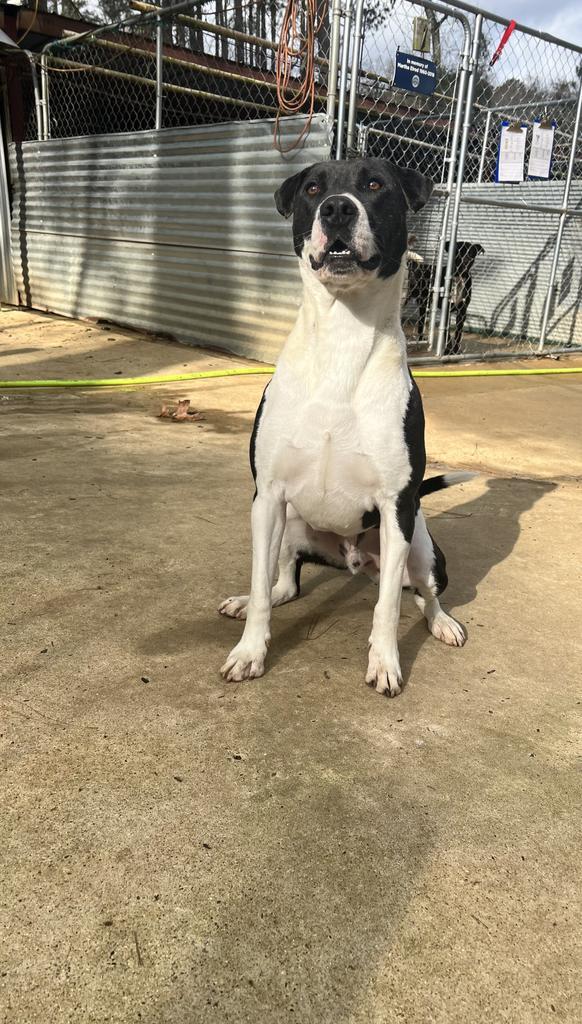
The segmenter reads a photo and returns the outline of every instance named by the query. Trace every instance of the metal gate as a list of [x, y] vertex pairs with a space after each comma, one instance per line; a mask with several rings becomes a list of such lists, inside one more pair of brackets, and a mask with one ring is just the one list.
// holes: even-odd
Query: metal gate
[[[379, 155], [418, 168], [435, 182], [435, 196], [411, 222], [408, 301], [402, 316], [412, 358], [473, 359], [567, 351], [582, 347], [582, 264], [582, 154], [579, 147], [582, 98], [582, 47], [484, 12], [468, 3], [395, 0], [383, 8], [356, 0], [341, 57], [336, 155]], [[396, 55], [418, 42], [418, 14], [424, 14], [422, 51], [429, 54], [439, 70], [436, 90], [427, 96], [393, 87]], [[518, 124], [526, 142], [522, 180], [507, 185], [497, 181], [502, 128]], [[552, 159], [547, 181], [528, 173], [535, 127], [548, 125], [554, 140]], [[498, 58], [493, 57], [506, 29], [508, 38]]]

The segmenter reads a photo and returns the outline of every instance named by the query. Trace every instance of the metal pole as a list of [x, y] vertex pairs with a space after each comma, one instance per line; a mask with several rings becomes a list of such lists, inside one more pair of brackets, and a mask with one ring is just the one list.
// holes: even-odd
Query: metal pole
[[354, 139], [358, 92], [360, 67], [363, 43], [363, 12], [365, 0], [357, 0], [354, 27], [355, 42], [351, 68], [350, 93], [347, 127], [347, 137], [346, 148], [348, 157], [354, 155]]
[[337, 96], [338, 78], [338, 69], [340, 38], [341, 6], [342, 0], [333, 0], [329, 65], [328, 77], [327, 116], [331, 124], [335, 116], [335, 109]]
[[[510, 360], [516, 360], [515, 351], [505, 352], [494, 350], [459, 354], [447, 357], [447, 363], [455, 364], [469, 362], [480, 362]], [[442, 367], [442, 361], [435, 356], [420, 355], [409, 357], [407, 361], [409, 365], [419, 365], [434, 364]], [[552, 354], [566, 353], [571, 355], [580, 353], [580, 347], [573, 347], [569, 345], [564, 345], [552, 349]], [[519, 359], [538, 359], [538, 352], [524, 351], [519, 353]], [[541, 374], [543, 370], [535, 371]]]
[[39, 86], [38, 78], [35, 61], [31, 52], [27, 50], [25, 53], [29, 61], [30, 65], [35, 100], [35, 104], [37, 127], [37, 138], [39, 142], [43, 139], [43, 125], [42, 102]]
[[492, 115], [492, 111], [490, 108], [487, 112], [487, 114], [482, 147], [479, 168], [477, 182], [482, 183], [483, 174], [486, 155], [486, 151]]
[[1, 119], [0, 120], [0, 301], [18, 306], [19, 298], [15, 279], [12, 255], [12, 238], [11, 227], [9, 182], [5, 156], [4, 134]]
[[163, 100], [163, 31], [162, 20], [159, 16], [156, 20], [156, 97], [155, 120], [155, 127], [157, 131], [162, 128]]
[[470, 73], [465, 105], [465, 113], [459, 153], [448, 255], [443, 294], [436, 354], [439, 358], [443, 356], [446, 342], [446, 330], [448, 318], [450, 294], [455, 260], [458, 226], [462, 188], [470, 127], [472, 123], [472, 108], [475, 88], [478, 53], [482, 29], [483, 18], [479, 13], [475, 20]]
[[433, 349], [438, 305], [440, 297], [440, 282], [444, 260], [446, 238], [450, 209], [452, 191], [454, 186], [457, 154], [461, 129], [465, 97], [470, 66], [471, 44], [472, 37], [471, 30], [468, 20], [462, 15], [454, 15], [460, 20], [463, 27], [464, 37], [463, 49], [461, 55], [461, 66], [454, 123], [448, 162], [448, 169], [446, 189], [446, 196], [441, 225], [434, 275], [428, 337], [428, 351]]
[[[186, 87], [164, 82], [164, 91], [184, 95], [195, 96], [202, 99], [218, 102], [233, 106], [239, 106], [264, 111], [268, 114], [276, 113], [276, 107], [249, 100], [243, 100], [238, 98]], [[129, 73], [115, 71], [110, 68], [52, 57], [53, 62], [67, 67], [85, 71], [89, 71], [96, 75], [128, 81], [134, 84], [142, 85], [155, 90], [156, 84], [154, 79], [133, 75]]]
[[[538, 352], [543, 352], [551, 309], [556, 277], [567, 214], [563, 211], [560, 216], [550, 273], [540, 332], [540, 339]], [[575, 164], [576, 151], [582, 115], [582, 75], [581, 73], [573, 135], [562, 201], [562, 206], [567, 208]]]
[[50, 138], [50, 109], [49, 104], [50, 100], [49, 95], [49, 77], [47, 67], [47, 57], [44, 51], [41, 54], [40, 67], [41, 65], [41, 83], [42, 105], [42, 137], [45, 141]]
[[336, 148], [335, 159], [340, 160], [342, 155], [347, 83], [351, 37], [350, 27], [351, 27], [352, 8], [350, 4], [344, 14], [344, 27], [343, 32], [341, 66], [339, 93], [337, 125]]
[[[559, 100], [543, 100], [543, 107], [546, 108], [573, 104], [577, 103], [577, 98], [573, 97]], [[522, 109], [535, 108], [540, 106], [540, 100], [536, 100], [531, 102], [522, 102], [520, 99], [519, 106]], [[504, 105], [489, 107], [488, 109], [493, 112], [507, 112], [512, 108], [505, 104]], [[476, 108], [479, 104], [475, 104]]]
[[[429, 143], [417, 139], [407, 138], [406, 141], [408, 145], [426, 149], [436, 152], [447, 154], [449, 148], [446, 146]], [[401, 141], [403, 137], [397, 133], [374, 128], [366, 125], [366, 131], [370, 134], [387, 138], [393, 138]], [[440, 187], [435, 185], [433, 192], [436, 195]], [[443, 194], [446, 195], [446, 187], [442, 186]], [[358, 130], [360, 129], [361, 125], [358, 125]], [[443, 164], [447, 162], [444, 158]]]

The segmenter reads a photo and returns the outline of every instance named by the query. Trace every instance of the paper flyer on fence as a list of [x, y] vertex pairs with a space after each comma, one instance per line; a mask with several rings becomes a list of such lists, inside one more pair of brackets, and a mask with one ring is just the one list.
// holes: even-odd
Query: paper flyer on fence
[[522, 182], [524, 178], [525, 153], [527, 137], [527, 126], [503, 124], [501, 130], [496, 181], [501, 182]]
[[549, 179], [550, 175], [555, 131], [555, 124], [534, 122], [530, 154], [528, 164], [528, 177], [533, 177]]

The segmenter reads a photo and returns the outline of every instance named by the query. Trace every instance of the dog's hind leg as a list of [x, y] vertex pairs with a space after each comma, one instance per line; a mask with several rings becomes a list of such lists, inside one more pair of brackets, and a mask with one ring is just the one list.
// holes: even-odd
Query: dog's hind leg
[[[300, 578], [301, 568], [304, 563], [312, 561], [338, 568], [346, 568], [345, 558], [341, 554], [342, 537], [313, 530], [300, 518], [292, 507], [288, 505], [286, 525], [282, 540], [278, 564], [278, 577], [271, 594], [272, 608], [297, 599], [300, 593]], [[227, 598], [218, 607], [220, 614], [237, 619], [245, 619], [249, 595], [240, 595]]]
[[421, 509], [416, 515], [414, 532], [407, 565], [407, 573], [410, 585], [414, 590], [415, 602], [427, 620], [428, 627], [433, 636], [451, 646], [463, 646], [466, 641], [466, 634], [463, 626], [442, 609], [438, 598], [448, 584], [445, 557], [429, 532]]

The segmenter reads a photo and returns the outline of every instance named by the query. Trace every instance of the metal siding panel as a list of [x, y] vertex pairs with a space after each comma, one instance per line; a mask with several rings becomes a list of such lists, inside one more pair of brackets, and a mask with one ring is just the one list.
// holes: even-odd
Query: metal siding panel
[[[9, 147], [13, 185], [13, 248], [17, 285], [24, 303], [70, 316], [92, 316], [169, 334], [185, 342], [214, 345], [255, 359], [274, 360], [293, 322], [299, 300], [300, 282], [289, 226], [274, 209], [273, 192], [291, 174], [329, 156], [328, 124], [324, 116], [317, 114], [304, 147], [283, 157], [273, 147], [273, 121], [264, 121], [27, 143]], [[291, 118], [281, 122], [284, 146], [297, 135], [304, 118]]]

